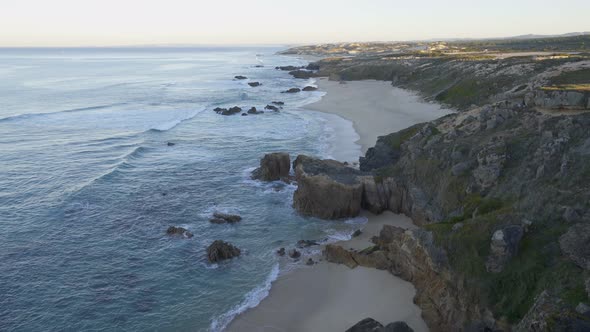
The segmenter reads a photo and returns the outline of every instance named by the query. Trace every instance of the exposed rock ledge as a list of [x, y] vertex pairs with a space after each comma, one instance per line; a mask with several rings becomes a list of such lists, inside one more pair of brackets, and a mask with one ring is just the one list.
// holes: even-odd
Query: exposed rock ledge
[[418, 225], [440, 220], [440, 216], [434, 214], [418, 188], [405, 186], [392, 178], [387, 178], [378, 183], [374, 176], [369, 173], [360, 171], [338, 161], [316, 159], [301, 154], [294, 162], [295, 175], [299, 188], [295, 191], [293, 204], [294, 208], [303, 215], [312, 216], [324, 219], [333, 219], [357, 217], [362, 207], [377, 214], [387, 210], [397, 213], [404, 213], [412, 218]]

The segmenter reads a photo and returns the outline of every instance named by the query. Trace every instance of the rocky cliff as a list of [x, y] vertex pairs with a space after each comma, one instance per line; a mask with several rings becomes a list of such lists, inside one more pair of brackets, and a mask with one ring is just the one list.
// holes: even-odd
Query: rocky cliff
[[531, 55], [511, 56], [505, 54], [491, 55], [486, 53], [470, 54], [399, 53], [401, 54], [366, 54], [362, 56], [346, 57], [334, 57], [321, 60], [315, 63], [316, 71], [310, 75], [344, 81], [370, 79], [389, 81], [395, 86], [415, 91], [427, 100], [432, 100], [459, 110], [466, 110], [500, 101], [506, 101], [514, 105], [523, 105], [551, 109], [589, 109], [588, 96], [590, 89], [590, 56], [586, 54], [574, 54], [563, 56], [551, 56], [543, 57]]
[[590, 278], [588, 241], [590, 233], [590, 113], [558, 116], [543, 114], [526, 107], [497, 103], [465, 112], [452, 114], [431, 122], [417, 125], [380, 138], [360, 161], [360, 171], [337, 162], [301, 157], [295, 165], [299, 187], [294, 198], [294, 207], [305, 214], [326, 218], [354, 217], [363, 208], [379, 213], [388, 210], [410, 216], [423, 229], [408, 231], [385, 227], [374, 246], [358, 253], [334, 246], [327, 247], [324, 254], [328, 260], [353, 267], [360, 265], [388, 270], [415, 284], [418, 291], [416, 301], [424, 311], [424, 318], [433, 330], [453, 330], [510, 329], [529, 316], [544, 317], [545, 313], [531, 313], [536, 297], [544, 291], [552, 294], [553, 303], [559, 303], [559, 310], [576, 319], [559, 321], [564, 330], [574, 325], [590, 327], [586, 311], [575, 307], [589, 302], [584, 283]]

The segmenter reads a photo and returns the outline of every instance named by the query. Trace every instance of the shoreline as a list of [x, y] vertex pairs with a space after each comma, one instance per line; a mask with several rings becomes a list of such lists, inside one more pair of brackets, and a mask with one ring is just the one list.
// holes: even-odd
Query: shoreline
[[418, 123], [430, 121], [455, 111], [444, 108], [438, 104], [425, 102], [416, 94], [410, 91], [394, 87], [389, 82], [372, 80], [354, 81], [348, 81], [343, 84], [336, 81], [331, 81], [323, 77], [317, 79], [316, 83], [320, 91], [327, 92], [320, 101], [306, 105], [304, 109], [326, 113], [335, 114], [352, 122], [355, 130], [359, 136], [359, 140], [355, 143], [361, 145], [362, 155], [370, 148], [375, 145], [378, 137], [401, 130]]
[[[327, 331], [344, 331], [363, 319], [369, 317], [386, 324], [396, 321], [404, 321], [416, 331], [429, 331], [421, 315], [421, 310], [413, 301], [416, 291], [412, 284], [397, 277], [386, 271], [361, 267], [350, 269], [345, 266], [323, 261], [321, 254], [301, 258], [301, 267], [280, 276], [273, 282], [268, 296], [261, 301], [259, 305], [240, 314], [227, 326], [226, 331], [304, 331], [308, 330]], [[350, 121], [358, 138], [354, 145], [359, 146], [361, 155], [374, 145], [378, 137], [400, 130], [417, 123], [429, 121], [452, 112], [436, 104], [426, 103], [418, 96], [409, 91], [393, 87], [386, 81], [355, 81], [342, 84], [319, 77], [316, 81], [320, 91], [327, 92], [321, 100], [304, 106], [304, 110], [328, 114]], [[368, 218], [360, 236], [335, 243], [344, 247], [361, 250], [373, 245], [370, 239], [379, 233], [384, 224], [388, 224], [408, 229], [417, 227], [408, 217], [387, 212], [380, 215], [374, 215], [364, 210], [360, 216]], [[314, 266], [302, 265], [310, 257], [317, 261]], [[352, 159], [349, 152], [346, 159]], [[335, 149], [343, 146], [336, 144]]]
[[[429, 331], [421, 315], [421, 309], [412, 302], [416, 292], [413, 285], [385, 271], [363, 267], [349, 268], [343, 265], [326, 262], [318, 255], [312, 256], [316, 263], [313, 267], [303, 265], [309, 256], [300, 258], [301, 267], [280, 276], [272, 285], [268, 296], [261, 301], [258, 306], [247, 310], [236, 317], [227, 327], [225, 331], [344, 331], [364, 318], [371, 317], [386, 324], [396, 321], [404, 321], [417, 332]], [[334, 243], [339, 245], [360, 250], [372, 245], [369, 239], [379, 233], [382, 227], [387, 224], [408, 229], [416, 227], [408, 217], [387, 212], [376, 216], [366, 210], [360, 215], [368, 219], [360, 236]]]

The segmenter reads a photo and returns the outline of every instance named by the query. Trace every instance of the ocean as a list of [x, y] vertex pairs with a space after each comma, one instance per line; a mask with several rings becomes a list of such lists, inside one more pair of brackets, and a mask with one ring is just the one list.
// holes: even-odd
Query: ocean
[[[251, 180], [249, 175], [264, 154], [277, 151], [342, 159], [335, 147], [344, 143], [354, 155], [360, 148], [351, 123], [334, 115], [306, 111], [304, 106], [323, 97], [320, 91], [284, 94], [280, 91], [314, 84], [314, 80], [297, 80], [274, 66], [307, 64], [301, 59], [276, 54], [280, 47], [166, 48], [0, 49], [0, 331], [220, 331], [239, 313], [258, 304], [267, 294], [274, 279], [294, 268], [306, 268], [303, 264], [274, 254], [279, 247], [294, 247], [299, 239], [330, 241], [348, 238], [365, 220], [329, 221], [301, 217], [291, 208], [294, 185], [280, 182], [266, 183]], [[218, 264], [207, 263], [205, 248], [218, 238], [242, 248], [242, 257]], [[273, 101], [286, 102], [283, 111], [247, 116], [223, 116], [211, 111], [216, 107], [262, 108]], [[216, 225], [208, 221], [214, 211], [240, 214], [244, 219], [236, 225]], [[166, 236], [168, 226], [183, 226], [196, 235], [190, 239]], [[258, 80], [263, 85], [253, 88], [246, 83]], [[250, 80], [234, 80], [234, 75], [246, 75]]]

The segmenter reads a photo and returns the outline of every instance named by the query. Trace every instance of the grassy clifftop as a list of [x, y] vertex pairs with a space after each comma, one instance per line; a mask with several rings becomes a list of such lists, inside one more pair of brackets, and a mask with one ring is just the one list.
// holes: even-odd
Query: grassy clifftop
[[[499, 101], [525, 104], [547, 108], [566, 108], [587, 109], [590, 83], [590, 35], [572, 37], [517, 40], [493, 40], [445, 43], [385, 44], [362, 43], [349, 45], [330, 45], [310, 46], [292, 49], [287, 52], [299, 54], [317, 54], [329, 57], [315, 63], [320, 69], [312, 75], [329, 77], [333, 80], [357, 80], [370, 79], [391, 81], [393, 85], [419, 92], [425, 99], [439, 102], [459, 110], [463, 110]], [[542, 94], [548, 90], [561, 92], [566, 91], [580, 92], [582, 96], [551, 94]], [[554, 99], [544, 102], [543, 98]]]

